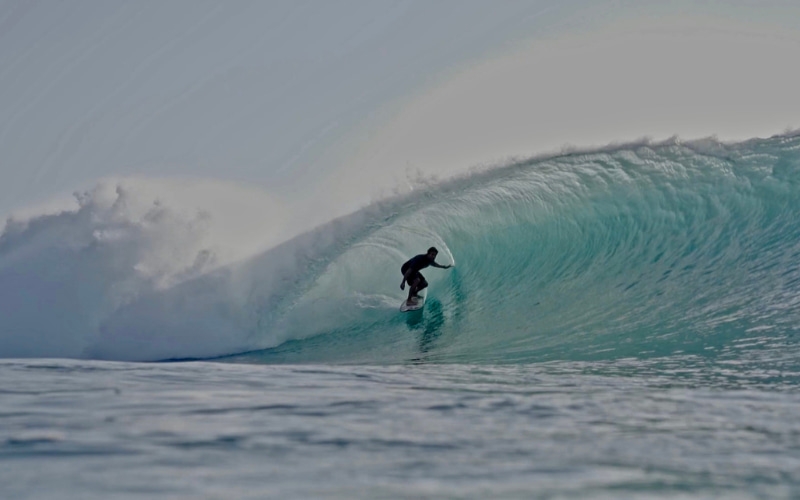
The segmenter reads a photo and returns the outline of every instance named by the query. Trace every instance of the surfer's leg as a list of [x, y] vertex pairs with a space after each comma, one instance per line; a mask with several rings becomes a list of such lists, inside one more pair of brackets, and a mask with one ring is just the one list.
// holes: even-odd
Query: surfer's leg
[[416, 295], [421, 291], [427, 288], [428, 284], [423, 275], [420, 273], [417, 280], [415, 284], [416, 287], [415, 294]]
[[418, 284], [419, 286], [420, 281], [419, 277], [414, 277], [413, 279], [412, 277], [412, 282], [409, 287], [409, 294], [407, 300], [408, 305], [413, 303], [412, 298], [416, 296], [417, 290]]

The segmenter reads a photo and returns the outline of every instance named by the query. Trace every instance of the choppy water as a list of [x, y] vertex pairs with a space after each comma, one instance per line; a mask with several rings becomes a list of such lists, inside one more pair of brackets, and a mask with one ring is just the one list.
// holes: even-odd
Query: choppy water
[[8, 361], [0, 363], [0, 392], [3, 402], [0, 417], [0, 495], [4, 498], [519, 498], [791, 498], [800, 495], [800, 395], [796, 389], [800, 373], [723, 363], [686, 356], [655, 361], [565, 362], [502, 366], [435, 365], [355, 366], [240, 365], [216, 363], [138, 364], [77, 361]]
[[[636, 498], [794, 498], [800, 496], [800, 343], [800, 138], [797, 134], [730, 144], [713, 141], [633, 144], [531, 160], [440, 183], [421, 185], [414, 192], [369, 206], [236, 264], [216, 266], [212, 248], [198, 247], [198, 220], [183, 220], [161, 202], [136, 216], [125, 188], [109, 199], [87, 193], [75, 210], [7, 224], [0, 239], [0, 357], [0, 497], [5, 498], [319, 498]], [[457, 264], [451, 271], [425, 270], [432, 286], [423, 313], [400, 315], [399, 264], [431, 245], [440, 246], [443, 261]], [[184, 359], [206, 361], [140, 363]]]

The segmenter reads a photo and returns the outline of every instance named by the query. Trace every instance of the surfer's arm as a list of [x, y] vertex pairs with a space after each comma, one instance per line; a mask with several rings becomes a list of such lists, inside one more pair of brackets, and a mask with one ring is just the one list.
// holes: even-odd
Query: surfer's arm
[[413, 269], [409, 268], [407, 272], [404, 275], [403, 280], [401, 283], [401, 289], [402, 291], [405, 287], [406, 282], [407, 283], [410, 276], [413, 272]]
[[435, 262], [433, 262], [432, 261], [431, 266], [434, 267], [442, 269], [448, 269], [453, 266], [449, 265], [441, 265]]

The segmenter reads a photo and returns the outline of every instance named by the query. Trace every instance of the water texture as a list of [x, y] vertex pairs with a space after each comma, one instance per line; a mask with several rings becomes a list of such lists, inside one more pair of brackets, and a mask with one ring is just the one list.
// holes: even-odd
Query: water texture
[[[242, 260], [222, 263], [203, 239], [204, 216], [183, 217], [164, 203], [134, 204], [135, 194], [125, 189], [81, 194], [76, 209], [7, 223], [0, 239], [0, 358], [0, 498], [797, 498], [800, 494], [800, 370], [798, 340], [800, 278], [800, 136], [791, 134], [733, 144], [714, 141], [638, 143], [531, 159], [442, 182], [419, 182], [411, 192], [385, 199]], [[422, 313], [401, 315], [400, 264], [433, 244], [440, 248], [440, 262], [456, 264], [452, 270], [427, 269], [430, 295]]]
[[796, 391], [799, 373], [768, 372], [754, 367], [726, 367], [688, 356], [659, 361], [555, 362], [530, 365], [280, 366], [191, 363], [151, 365], [86, 361], [7, 361], [0, 363], [3, 410], [0, 416], [0, 490], [5, 498], [361, 498], [789, 498], [800, 495], [800, 394]]

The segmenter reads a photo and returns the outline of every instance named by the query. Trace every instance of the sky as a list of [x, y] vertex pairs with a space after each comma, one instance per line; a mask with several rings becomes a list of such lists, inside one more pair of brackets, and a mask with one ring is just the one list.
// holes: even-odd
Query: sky
[[481, 165], [558, 150], [566, 145], [587, 146], [679, 135], [687, 139], [712, 135], [728, 140], [771, 135], [800, 126], [800, 104], [795, 87], [800, 79], [800, 3], [795, 1], [505, 0], [497, 2], [465, 0], [415, 1], [347, 0], [333, 1], [74, 0], [0, 0], [0, 214], [25, 213], [61, 204], [75, 190], [90, 189], [105, 178], [136, 178], [162, 195], [180, 197], [182, 188], [194, 183], [186, 196], [208, 199], [232, 212], [287, 211], [309, 226], [358, 208], [418, 175], [444, 177]]

